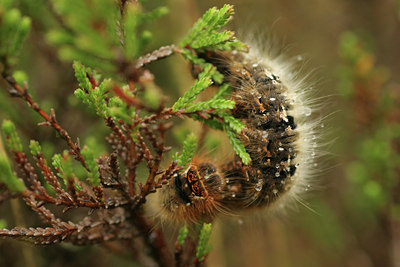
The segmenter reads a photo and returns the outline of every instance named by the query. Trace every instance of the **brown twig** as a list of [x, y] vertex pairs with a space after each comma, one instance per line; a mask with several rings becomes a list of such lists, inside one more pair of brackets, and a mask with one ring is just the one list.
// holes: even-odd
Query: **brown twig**
[[176, 47], [174, 45], [170, 45], [168, 46], [164, 46], [152, 52], [145, 55], [146, 56], [141, 57], [137, 60], [136, 65], [135, 65], [137, 69], [142, 68], [145, 64], [149, 64], [150, 63], [166, 57], [171, 55], [177, 51]]
[[26, 157], [25, 153], [19, 152], [14, 152], [14, 159], [27, 181], [31, 186], [31, 188], [35, 193], [40, 194], [46, 197], [50, 197], [47, 192], [38, 179], [37, 175], [33, 167], [28, 161]]
[[73, 152], [76, 158], [82, 165], [85, 169], [89, 171], [89, 170], [81, 153], [80, 152], [80, 147], [74, 143], [66, 130], [61, 127], [58, 123], [56, 119], [54, 110], [52, 108], [50, 115], [44, 112], [36, 102], [34, 102], [32, 98], [28, 92], [27, 88], [22, 89], [12, 76], [8, 76], [4, 77], [11, 87], [9, 88], [9, 92], [12, 96], [19, 97], [25, 100], [29, 106], [41, 116], [46, 121], [41, 125], [48, 125], [54, 128], [59, 134], [67, 143]]
[[65, 190], [62, 189], [60, 184], [56, 176], [55, 175], [47, 165], [45, 160], [44, 157], [43, 153], [41, 153], [35, 157], [33, 158], [37, 161], [37, 165], [42, 171], [42, 173], [46, 181], [58, 195], [62, 195], [66, 194]]

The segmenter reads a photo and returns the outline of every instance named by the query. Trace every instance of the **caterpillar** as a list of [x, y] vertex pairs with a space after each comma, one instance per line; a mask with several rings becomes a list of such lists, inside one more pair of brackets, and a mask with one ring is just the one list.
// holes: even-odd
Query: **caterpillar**
[[262, 59], [257, 52], [251, 52], [247, 54], [235, 51], [223, 52], [205, 52], [198, 55], [213, 65], [224, 75], [224, 80], [232, 86], [231, 98], [235, 103], [235, 107], [232, 111], [232, 115], [243, 123], [245, 127], [238, 136], [251, 158], [250, 165], [244, 165], [238, 156], [227, 162], [222, 163], [210, 161], [192, 160], [186, 171], [176, 175], [170, 181], [158, 194], [155, 203], [162, 219], [185, 222], [192, 221], [211, 221], [220, 214], [235, 214], [246, 210], [283, 205], [298, 197], [301, 191], [307, 191], [309, 186], [307, 180], [311, 175], [312, 168], [310, 167], [315, 156], [316, 138], [315, 129], [318, 122], [308, 122], [312, 110], [305, 100], [306, 89], [302, 81], [297, 81], [290, 66], [281, 64], [277, 59]]

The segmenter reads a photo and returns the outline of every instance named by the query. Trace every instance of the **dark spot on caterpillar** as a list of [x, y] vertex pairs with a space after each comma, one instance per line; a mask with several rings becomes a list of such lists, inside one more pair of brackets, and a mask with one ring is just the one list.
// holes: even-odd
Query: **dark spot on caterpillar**
[[266, 84], [270, 82], [271, 81], [270, 77], [269, 77], [265, 75], [261, 76], [259, 76], [255, 77], [255, 81], [258, 83], [262, 83]]
[[271, 74], [272, 79], [276, 81], [279, 81], [280, 80], [279, 77], [273, 74]]
[[270, 120], [266, 122], [261, 122], [260, 128], [263, 130], [270, 130], [268, 129], [274, 128], [274, 121]]
[[[208, 176], [216, 172], [217, 170], [214, 164], [208, 163], [201, 163], [198, 168], [200, 173], [204, 176]], [[205, 178], [206, 180], [208, 179], [206, 178]]]
[[288, 120], [288, 125], [291, 126], [291, 127], [293, 130], [296, 129], [297, 125], [294, 123], [294, 119], [293, 116], [287, 116]]
[[289, 169], [289, 173], [291, 177], [292, 176], [294, 175], [296, 171], [296, 167], [292, 165], [291, 165]]
[[268, 142], [267, 145], [267, 151], [271, 151], [273, 149], [272, 146], [272, 142]]
[[187, 194], [186, 194], [184, 189], [183, 186], [181, 179], [179, 175], [176, 175], [173, 180], [174, 182], [175, 190], [181, 200], [186, 204], [191, 203], [191, 201]]
[[287, 175], [285, 171], [280, 171], [279, 174], [281, 174], [277, 177], [275, 178], [280, 179], [282, 179], [280, 180], [286, 179]]

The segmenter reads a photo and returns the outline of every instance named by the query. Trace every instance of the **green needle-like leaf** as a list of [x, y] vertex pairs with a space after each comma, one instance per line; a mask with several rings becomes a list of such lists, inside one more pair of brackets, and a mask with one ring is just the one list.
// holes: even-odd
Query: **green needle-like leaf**
[[202, 227], [198, 243], [196, 250], [196, 256], [199, 261], [200, 262], [204, 261], [205, 257], [211, 250], [211, 246], [209, 245], [209, 241], [211, 234], [212, 229], [212, 225], [211, 223], [207, 224], [205, 222]]
[[190, 162], [192, 159], [196, 148], [197, 142], [197, 138], [195, 135], [191, 134], [189, 135], [188, 135], [184, 142], [183, 147], [182, 155], [180, 155], [177, 161], [178, 165], [181, 166], [185, 166], [190, 163]]

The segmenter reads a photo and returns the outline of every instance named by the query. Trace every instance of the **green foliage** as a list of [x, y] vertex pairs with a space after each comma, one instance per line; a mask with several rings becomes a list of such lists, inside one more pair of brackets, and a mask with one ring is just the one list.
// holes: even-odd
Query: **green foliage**
[[212, 228], [212, 224], [210, 223], [204, 223], [201, 230], [198, 243], [196, 250], [196, 256], [199, 261], [200, 262], [204, 261], [206, 255], [211, 251], [211, 247], [209, 243], [209, 241], [211, 234]]
[[[95, 81], [99, 80], [101, 77], [95, 72], [78, 62], [74, 62], [73, 67], [75, 71], [75, 75], [79, 83], [80, 88], [76, 89], [74, 93], [77, 98], [78, 98], [91, 109], [95, 111], [97, 115], [105, 119], [111, 116], [114, 120], [118, 121], [120, 120], [128, 124], [131, 123], [132, 118], [135, 116], [135, 109], [129, 105], [119, 97], [111, 97], [108, 93], [111, 89], [111, 79], [104, 79], [98, 86], [93, 87], [88, 77], [88, 76], [92, 76]], [[133, 98], [135, 97], [130, 91], [127, 86], [122, 88], [122, 93], [128, 97]]]
[[182, 155], [179, 156], [177, 160], [177, 164], [180, 166], [185, 166], [190, 163], [190, 162], [192, 159], [196, 148], [197, 142], [197, 138], [195, 135], [191, 134], [187, 136], [184, 142], [183, 147]]
[[32, 140], [30, 140], [30, 144], [29, 146], [31, 154], [34, 156], [40, 155], [42, 153], [42, 149], [38, 141]]
[[372, 135], [361, 140], [357, 144], [356, 153], [357, 159], [350, 164], [347, 169], [347, 178], [358, 187], [363, 194], [365, 199], [370, 203], [370, 207], [376, 209], [382, 208], [390, 199], [390, 189], [396, 186], [398, 177], [397, 169], [400, 164], [400, 156], [393, 146], [393, 142], [400, 141], [400, 125], [396, 124], [392, 125], [387, 125], [378, 129]]
[[220, 110], [217, 110], [213, 113], [215, 114], [222, 118], [224, 118], [223, 119], [229, 130], [232, 130], [237, 133], [240, 133], [245, 126], [244, 125], [241, 121], [233, 117], [232, 115]]
[[110, 89], [111, 80], [107, 79], [103, 81], [97, 86], [93, 88], [89, 80], [86, 75], [87, 72], [89, 72], [83, 65], [78, 62], [74, 62], [73, 66], [75, 71], [75, 75], [78, 81], [81, 88], [76, 89], [74, 93], [77, 98], [78, 98], [92, 109], [95, 110], [97, 115], [105, 119], [110, 116], [110, 113], [106, 103], [107, 93]]
[[24, 71], [16, 70], [15, 72], [14, 70], [13, 77], [16, 81], [21, 87], [24, 87], [24, 83], [28, 81], [28, 77], [26, 73]]
[[244, 124], [224, 110], [233, 109], [235, 105], [234, 101], [224, 99], [230, 89], [228, 85], [221, 86], [219, 91], [208, 101], [193, 103], [197, 95], [201, 93], [205, 88], [211, 85], [210, 75], [214, 67], [208, 66], [202, 73], [201, 73], [196, 81], [194, 86], [180, 98], [178, 100], [173, 106], [173, 110], [176, 111], [180, 109], [185, 109], [186, 112], [193, 112], [213, 109], [215, 110], [211, 112], [224, 120], [225, 126], [222, 125], [220, 121], [213, 119], [206, 119], [195, 114], [191, 115], [193, 119], [198, 120], [214, 129], [225, 130], [232, 145], [238, 156], [242, 159], [243, 163], [247, 165], [251, 160], [250, 156], [246, 151], [243, 145], [237, 137], [235, 133], [240, 133], [244, 127]]
[[350, 63], [354, 64], [362, 58], [369, 54], [366, 50], [365, 52], [364, 45], [366, 44], [361, 43], [359, 38], [355, 33], [351, 32], [344, 32], [341, 36], [339, 46], [339, 53], [341, 57], [346, 59], [350, 61]]
[[189, 232], [189, 230], [187, 226], [185, 224], [184, 226], [180, 228], [179, 233], [177, 239], [177, 243], [182, 247]]
[[60, 0], [54, 2], [54, 9], [63, 19], [62, 23], [59, 28], [53, 28], [47, 32], [47, 40], [51, 43], [59, 47], [59, 52], [62, 59], [70, 61], [79, 59], [83, 63], [97, 68], [100, 66], [104, 69], [111, 70], [115, 68], [110, 61], [115, 57], [113, 47], [118, 44], [119, 39], [116, 30], [119, 14], [119, 10], [112, 0], [99, 0], [91, 1], [69, 0]]
[[[128, 124], [130, 124], [132, 119], [135, 115], [135, 109], [122, 100], [118, 97], [111, 97], [109, 101], [109, 106], [110, 114], [114, 119], [114, 120], [118, 121], [120, 120]], [[127, 95], [131, 95], [131, 93], [127, 88], [123, 88], [124, 93]]]
[[139, 57], [143, 52], [147, 45], [152, 39], [152, 33], [147, 28], [150, 23], [168, 13], [168, 9], [161, 6], [147, 12], [143, 11], [143, 7], [140, 3], [133, 1], [127, 1], [125, 11], [123, 15], [113, 0], [96, 0], [92, 1], [68, 0], [59, 0], [54, 3], [56, 12], [64, 19], [59, 28], [52, 28], [48, 31], [47, 40], [51, 43], [59, 47], [59, 53], [61, 58], [68, 61], [80, 60], [84, 65], [107, 71], [113, 71], [116, 69], [115, 62], [123, 54], [126, 60], [133, 60]]
[[21, 152], [23, 149], [22, 144], [15, 127], [14, 123], [9, 120], [4, 120], [2, 123], [2, 129], [3, 133], [6, 138], [8, 147], [11, 151], [16, 152]]
[[245, 127], [243, 123], [239, 120], [235, 118], [230, 114], [223, 110], [214, 110], [213, 114], [217, 115], [224, 120], [224, 124], [217, 120], [213, 119], [214, 120], [205, 119], [195, 115], [191, 117], [200, 121], [205, 124], [214, 129], [221, 130], [225, 131], [233, 148], [237, 155], [241, 158], [243, 163], [246, 165], [250, 163], [251, 159], [244, 146], [241, 142], [237, 137], [236, 134], [241, 132], [244, 127]]
[[[191, 50], [186, 47], [194, 48], [196, 52], [202, 52], [206, 50], [216, 50], [221, 51], [228, 50], [247, 51], [248, 47], [236, 39], [233, 32], [229, 31], [217, 32], [227, 24], [234, 14], [233, 6], [226, 4], [221, 9], [213, 8], [209, 9], [193, 26], [187, 35], [182, 40], [179, 44], [181, 47], [181, 54], [194, 65], [198, 65], [204, 69], [208, 69], [211, 64], [200, 58]], [[223, 76], [217, 70], [213, 70], [211, 77], [216, 83], [221, 84], [223, 80]]]
[[127, 7], [126, 14], [124, 18], [124, 54], [126, 58], [131, 59], [137, 57], [139, 51], [138, 50], [139, 46], [137, 45], [139, 41], [137, 38], [137, 33], [139, 25], [140, 15], [140, 10], [138, 5], [132, 4]]
[[178, 100], [172, 107], [173, 111], [175, 112], [181, 109], [183, 109], [193, 103], [193, 102], [200, 93], [212, 84], [211, 75], [212, 71], [216, 68], [212, 66], [207, 66], [207, 68], [201, 73], [200, 74], [194, 85], [181, 97]]
[[58, 174], [57, 174], [60, 178], [64, 179], [65, 183], [68, 179], [73, 179], [74, 177], [74, 173], [71, 159], [67, 151], [64, 151], [63, 154], [64, 155], [58, 154], [53, 155], [52, 160], [52, 165], [58, 170]]
[[148, 107], [155, 109], [156, 109], [160, 106], [163, 96], [162, 92], [158, 86], [157, 86], [152, 82], [145, 82], [145, 86], [146, 90], [145, 90], [140, 94], [138, 94], [138, 95]]
[[0, 182], [5, 184], [10, 191], [17, 192], [22, 192], [25, 190], [25, 186], [23, 182], [18, 178], [15, 175], [12, 170], [10, 165], [6, 154], [0, 151]]
[[[7, 154], [4, 150], [2, 141], [0, 139], [0, 183], [5, 184], [10, 191], [15, 192], [22, 192], [25, 190], [25, 186], [23, 182], [17, 177], [15, 175], [8, 160]], [[16, 134], [15, 127], [13, 123], [9, 121], [3, 121], [2, 128], [3, 128], [3, 132], [7, 139], [10, 150], [17, 152], [20, 147], [22, 150], [22, 146], [19, 142], [19, 138]], [[18, 139], [17, 141], [14, 139]]]
[[[53, 155], [52, 160], [52, 164], [56, 169], [58, 171], [56, 175], [62, 178], [65, 186], [68, 186], [68, 180], [75, 180], [76, 176], [74, 170], [73, 161], [72, 163], [71, 157], [68, 152], [69, 151], [64, 151], [62, 155], [61, 154], [57, 154]], [[76, 182], [75, 182], [74, 186], [77, 191], [80, 191], [81, 189], [80, 185]]]
[[[62, 171], [62, 158], [61, 154], [55, 154], [52, 158], [52, 163], [53, 167], [61, 171]], [[62, 176], [58, 176], [62, 178]]]
[[87, 72], [86, 69], [80, 62], [76, 61], [73, 64], [73, 68], [75, 72], [75, 76], [77, 80], [79, 83], [80, 88], [81, 88], [87, 92], [91, 91], [92, 87], [92, 86], [87, 76]]
[[220, 99], [224, 99], [226, 97], [230, 95], [231, 89], [230, 85], [227, 83], [223, 83], [219, 88], [219, 89], [214, 95], [211, 99], [212, 100]]
[[163, 6], [159, 6], [152, 10], [147, 13], [142, 14], [141, 19], [141, 24], [146, 24], [162, 17], [168, 14], [169, 13], [169, 9], [167, 7]]
[[250, 155], [246, 152], [246, 150], [244, 146], [241, 142], [236, 136], [236, 135], [230, 128], [226, 127], [224, 127], [230, 142], [232, 144], [233, 148], [237, 155], [241, 158], [242, 162], [246, 165], [250, 163], [251, 161]]
[[233, 50], [246, 51], [248, 47], [234, 38], [234, 33], [230, 31], [216, 32], [225, 26], [233, 16], [234, 12], [233, 6], [226, 4], [221, 9], [213, 8], [209, 9], [194, 25], [188, 33], [179, 44], [182, 47], [188, 46], [199, 51], [208, 50]]
[[[375, 57], [365, 42], [357, 34], [350, 32], [344, 32], [341, 38], [340, 47], [340, 54], [344, 61], [340, 74], [341, 81], [339, 89], [349, 101], [353, 101], [353, 105], [360, 107], [357, 111], [368, 116], [368, 123], [364, 123], [361, 119], [356, 117], [358, 125], [365, 132], [369, 133], [353, 143], [356, 157], [347, 167], [346, 173], [350, 182], [360, 189], [357, 202], [368, 203], [369, 209], [377, 210], [385, 206], [390, 200], [390, 190], [397, 185], [398, 171], [400, 163], [400, 155], [393, 144], [400, 141], [400, 123], [387, 121], [383, 118], [391, 115], [396, 108], [396, 100], [385, 85], [390, 75], [385, 68], [375, 66]], [[363, 95], [363, 100], [357, 96]]]
[[[31, 155], [35, 157], [43, 156], [44, 157], [43, 150], [39, 142], [34, 140], [30, 140], [30, 142], [29, 146]], [[46, 189], [46, 190], [50, 195], [55, 196], [56, 194], [56, 193], [50, 185], [45, 181], [42, 182], [44, 182], [44, 186]], [[46, 160], [44, 159], [44, 164], [48, 165], [47, 164]]]
[[95, 186], [99, 186], [100, 184], [100, 178], [98, 166], [93, 154], [93, 151], [87, 146], [85, 146], [81, 152], [90, 171], [89, 173], [88, 171], [88, 178], [91, 184]]
[[231, 100], [219, 99], [211, 99], [211, 100], [203, 102], [199, 102], [192, 105], [185, 110], [188, 112], [193, 112], [211, 109], [233, 109], [235, 105], [235, 102]]
[[14, 0], [2, 0], [1, 5], [2, 11], [11, 9], [13, 5]]
[[193, 87], [173, 105], [173, 110], [185, 109], [188, 113], [213, 109], [212, 114], [216, 115], [224, 121], [224, 125], [219, 121], [207, 114], [200, 116], [197, 114], [190, 115], [193, 119], [198, 120], [212, 128], [226, 131], [229, 139], [235, 151], [240, 157], [244, 164], [248, 164], [251, 160], [243, 145], [237, 137], [235, 133], [240, 133], [244, 126], [240, 121], [236, 119], [225, 110], [233, 109], [235, 105], [234, 101], [223, 99], [230, 93], [230, 87], [226, 84], [221, 85], [218, 92], [208, 101], [193, 103], [199, 93], [212, 84], [212, 80], [219, 84], [223, 82], [224, 77], [211, 64], [200, 58], [191, 50], [186, 48], [189, 47], [197, 52], [201, 52], [207, 50], [230, 50], [247, 51], [247, 46], [236, 40], [233, 32], [227, 31], [217, 32], [228, 23], [234, 13], [233, 5], [224, 5], [221, 9], [213, 8], [209, 9], [194, 25], [188, 33], [179, 44], [181, 47], [181, 54], [194, 65], [200, 66], [204, 71], [200, 74]]
[[368, 79], [370, 82], [370, 86], [366, 85], [366, 88], [371, 87], [371, 89], [365, 89], [368, 90], [375, 90], [382, 87], [387, 80], [389, 75], [387, 70], [384, 68], [375, 66], [375, 57], [368, 47], [367, 42], [361, 39], [359, 36], [352, 32], [344, 32], [341, 36], [339, 46], [339, 54], [345, 63], [339, 69], [339, 86], [338, 88], [340, 92], [344, 97], [349, 98], [354, 97], [355, 90], [353, 88], [353, 84], [356, 82], [366, 83]]
[[4, 219], [0, 219], [0, 229], [3, 229], [7, 227], [7, 223]]
[[224, 77], [221, 73], [220, 74], [216, 68], [214, 68], [212, 64], [208, 63], [203, 59], [194, 54], [191, 50], [187, 49], [183, 49], [182, 48], [181, 53], [184, 57], [186, 59], [191, 63], [194, 65], [198, 65], [199, 66], [204, 70], [211, 68], [211, 72], [210, 76], [215, 83], [220, 84], [223, 82]]
[[147, 13], [143, 13], [141, 6], [136, 3], [130, 2], [127, 7], [126, 12], [123, 19], [124, 23], [124, 40], [123, 44], [124, 48], [124, 54], [127, 59], [132, 60], [139, 57], [142, 53], [147, 44], [151, 41], [153, 37], [151, 32], [147, 30], [140, 32], [140, 28], [152, 21], [161, 17], [165, 15], [169, 12], [168, 8], [164, 7], [158, 7], [151, 11]]
[[29, 17], [22, 16], [19, 10], [11, 7], [13, 5], [10, 2], [6, 1], [0, 3], [0, 59], [4, 65], [14, 65], [16, 61], [16, 57], [22, 45], [30, 30], [31, 25], [31, 21]]
[[218, 130], [223, 130], [223, 123], [220, 122], [222, 121], [215, 119], [209, 119], [209, 116], [205, 116], [208, 118], [206, 119], [203, 117], [198, 116], [197, 114], [193, 114], [192, 116], [191, 114], [191, 118], [200, 122], [204, 124], [213, 129]]

